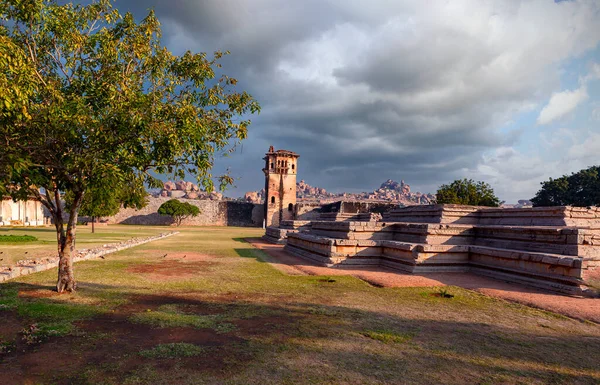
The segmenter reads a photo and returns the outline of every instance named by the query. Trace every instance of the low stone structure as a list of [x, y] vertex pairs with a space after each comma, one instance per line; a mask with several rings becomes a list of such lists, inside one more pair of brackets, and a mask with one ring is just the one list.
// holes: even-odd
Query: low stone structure
[[[74, 262], [99, 258], [105, 255], [168, 237], [180, 233], [176, 231], [165, 233], [144, 238], [133, 238], [119, 243], [106, 245], [92, 249], [86, 250], [86, 249], [78, 251], [73, 257]], [[58, 267], [59, 258], [57, 256], [38, 259], [24, 260], [18, 261], [15, 266], [8, 266], [0, 267], [0, 282], [2, 282], [22, 276]]]
[[285, 249], [289, 252], [326, 266], [347, 265], [380, 265], [412, 273], [428, 272], [467, 271], [563, 292], [578, 293], [583, 291], [586, 280], [600, 275], [600, 210], [596, 208], [586, 209], [570, 207], [499, 209], [454, 205], [429, 205], [398, 208], [383, 214], [382, 220], [329, 220], [284, 222], [280, 228], [267, 228], [265, 239], [275, 242], [287, 242]]
[[[263, 205], [236, 201], [205, 200], [178, 198], [178, 200], [192, 204], [200, 209], [200, 214], [196, 217], [186, 218], [181, 225], [202, 226], [229, 226], [252, 227], [262, 227], [264, 216], [263, 217], [264, 210]], [[133, 208], [123, 208], [114, 216], [106, 218], [108, 223], [112, 223], [143, 225], [168, 225], [172, 224], [172, 218], [168, 216], [158, 214], [158, 208], [165, 202], [174, 198], [164, 197], [149, 197], [147, 205], [139, 211]]]
[[5, 197], [0, 200], [0, 226], [42, 226], [49, 223], [49, 219], [45, 212], [41, 202], [38, 200], [32, 198], [26, 201], [14, 201], [9, 197]]

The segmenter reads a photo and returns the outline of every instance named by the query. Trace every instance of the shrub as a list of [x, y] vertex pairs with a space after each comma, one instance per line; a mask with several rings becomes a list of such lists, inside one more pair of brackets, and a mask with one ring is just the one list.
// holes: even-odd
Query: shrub
[[36, 241], [39, 239], [37, 237], [26, 235], [0, 235], [0, 243], [4, 243], [23, 242], [31, 242]]
[[175, 224], [179, 226], [183, 220], [189, 217], [194, 217], [200, 214], [200, 210], [198, 207], [186, 202], [184, 203], [176, 199], [172, 199], [166, 202], [165, 202], [159, 207], [158, 212], [161, 215], [166, 215], [171, 216]]
[[502, 203], [496, 195], [490, 185], [482, 181], [476, 182], [471, 179], [466, 179], [456, 180], [450, 184], [440, 186], [436, 194], [436, 200], [438, 204], [456, 204], [482, 206], [497, 207]]

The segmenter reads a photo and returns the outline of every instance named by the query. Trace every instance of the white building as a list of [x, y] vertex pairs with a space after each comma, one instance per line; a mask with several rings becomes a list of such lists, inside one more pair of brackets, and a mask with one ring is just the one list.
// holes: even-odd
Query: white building
[[3, 197], [0, 203], [0, 226], [42, 226], [47, 223], [49, 223], [49, 218], [45, 218], [44, 208], [40, 201], [34, 199], [30, 199], [26, 201], [14, 201], [9, 197]]

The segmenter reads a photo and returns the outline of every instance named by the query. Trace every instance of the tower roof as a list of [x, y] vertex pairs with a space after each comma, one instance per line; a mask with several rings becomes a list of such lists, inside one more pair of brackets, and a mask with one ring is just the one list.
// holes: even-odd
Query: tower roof
[[280, 155], [294, 157], [299, 157], [299, 154], [296, 153], [291, 151], [282, 149], [278, 150], [274, 150], [273, 146], [270, 146], [269, 150], [266, 154], [267, 156], [272, 155]]

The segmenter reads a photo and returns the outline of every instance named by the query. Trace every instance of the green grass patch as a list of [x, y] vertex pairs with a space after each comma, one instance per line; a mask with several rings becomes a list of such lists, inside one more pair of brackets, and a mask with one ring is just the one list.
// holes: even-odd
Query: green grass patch
[[18, 301], [17, 307], [17, 311], [20, 316], [32, 319], [48, 321], [57, 321], [70, 322], [90, 318], [102, 312], [102, 308], [95, 306], [88, 306], [84, 305], [45, 301]]
[[32, 345], [41, 343], [52, 337], [58, 337], [70, 334], [74, 330], [74, 326], [70, 323], [66, 323], [40, 323], [32, 324], [22, 330], [21, 334], [23, 341], [29, 345]]
[[397, 333], [392, 331], [384, 330], [378, 330], [376, 331], [366, 331], [361, 334], [367, 337], [387, 344], [394, 343], [404, 343], [409, 341], [415, 336], [411, 333]]
[[38, 241], [38, 238], [33, 236], [27, 235], [0, 235], [0, 243], [12, 243], [31, 242]]
[[193, 344], [187, 343], [171, 343], [167, 344], [162, 344], [158, 345], [151, 349], [141, 351], [139, 354], [146, 358], [157, 358], [162, 359], [171, 358], [192, 357], [201, 355], [205, 352], [204, 348]]
[[189, 327], [213, 329], [219, 333], [225, 333], [235, 329], [235, 325], [224, 321], [224, 316], [219, 314], [203, 315], [189, 314], [182, 312], [178, 306], [173, 304], [168, 304], [159, 307], [156, 311], [148, 310], [146, 312], [136, 313], [130, 317], [130, 321], [137, 323], [147, 324], [158, 328], [181, 327]]

